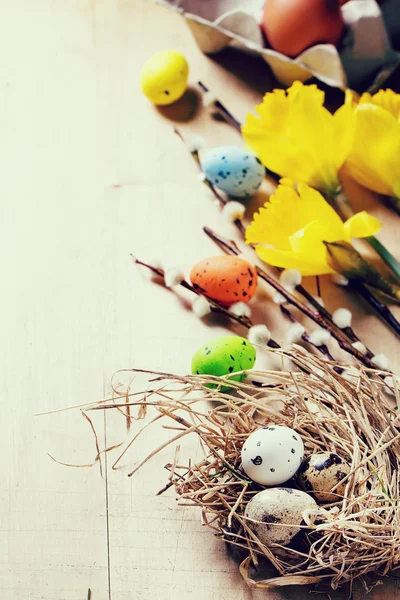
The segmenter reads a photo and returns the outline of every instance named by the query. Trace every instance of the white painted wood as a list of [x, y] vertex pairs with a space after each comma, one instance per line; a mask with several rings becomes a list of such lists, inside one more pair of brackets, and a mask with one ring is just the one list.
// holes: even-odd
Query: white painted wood
[[[235, 563], [227, 557], [224, 547], [202, 526], [196, 510], [176, 507], [173, 492], [157, 498], [155, 494], [167, 481], [163, 465], [170, 460], [174, 449], [167, 449], [130, 480], [126, 472], [169, 434], [156, 428], [144, 436], [126, 457], [119, 471], [110, 470], [116, 453], [103, 457], [104, 478], [97, 469], [72, 469], [55, 464], [46, 453], [66, 462], [87, 463], [97, 454], [90, 428], [78, 411], [38, 417], [37, 413], [101, 399], [110, 392], [110, 378], [117, 369], [135, 366], [181, 372], [188, 371], [192, 352], [208, 337], [224, 331], [222, 324], [211, 329], [187, 310], [188, 295], [181, 298], [148, 281], [130, 262], [130, 251], [145, 259], [159, 257], [169, 264], [189, 268], [194, 261], [217, 251], [200, 230], [205, 223], [230, 236], [235, 231], [220, 221], [219, 211], [198, 180], [195, 165], [172, 130], [174, 109], [158, 111], [144, 99], [137, 84], [141, 65], [154, 51], [175, 46], [189, 57], [192, 83], [202, 77], [240, 119], [271, 83], [265, 68], [244, 74], [257, 84], [252, 89], [222, 66], [201, 55], [179, 17], [146, 0], [18, 0], [6, 5], [0, 25], [0, 185], [1, 334], [1, 447], [3, 464], [0, 492], [0, 596], [6, 600], [85, 600], [90, 587], [93, 600], [151, 600], [160, 596], [167, 600], [246, 600], [307, 597], [305, 592], [291, 591], [251, 593], [242, 582]], [[372, 315], [366, 315], [342, 293], [323, 281], [323, 295], [329, 306], [351, 305], [365, 338], [378, 351], [392, 352], [394, 339]], [[179, 123], [183, 130], [205, 134], [209, 143], [239, 143], [239, 136], [225, 124], [214, 123], [200, 107], [195, 120]], [[124, 422], [109, 414], [93, 416], [101, 447], [119, 442], [124, 434]], [[276, 339], [282, 339], [285, 326], [279, 319], [276, 307], [267, 299], [257, 315], [273, 328]], [[396, 595], [394, 582], [386, 585], [385, 598]], [[224, 56], [225, 65], [232, 65], [232, 55]], [[387, 217], [388, 213], [374, 205], [373, 210]], [[380, 588], [370, 598], [384, 598]]]

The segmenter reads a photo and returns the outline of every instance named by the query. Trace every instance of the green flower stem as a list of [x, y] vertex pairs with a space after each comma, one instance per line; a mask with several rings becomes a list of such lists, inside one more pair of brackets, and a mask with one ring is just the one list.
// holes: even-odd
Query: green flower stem
[[397, 260], [386, 248], [374, 235], [370, 237], [366, 238], [366, 240], [382, 259], [390, 269], [395, 276], [400, 280], [400, 264]]

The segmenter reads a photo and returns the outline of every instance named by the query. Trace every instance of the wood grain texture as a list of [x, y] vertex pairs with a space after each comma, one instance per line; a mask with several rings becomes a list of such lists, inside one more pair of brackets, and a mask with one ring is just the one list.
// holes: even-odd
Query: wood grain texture
[[[235, 230], [221, 221], [218, 208], [197, 178], [196, 167], [172, 129], [177, 123], [185, 133], [202, 133], [210, 145], [240, 143], [238, 135], [225, 124], [214, 122], [200, 105], [195, 87], [178, 107], [157, 111], [142, 95], [137, 84], [141, 66], [151, 53], [171, 46], [185, 53], [190, 63], [192, 84], [202, 78], [240, 120], [274, 82], [265, 66], [256, 61], [245, 68], [234, 51], [223, 53], [216, 62], [200, 54], [180, 17], [146, 0], [20, 0], [6, 4], [0, 25], [1, 85], [0, 160], [2, 164], [0, 218], [0, 258], [2, 270], [1, 421], [2, 478], [0, 484], [0, 595], [3, 600], [85, 600], [90, 587], [93, 600], [229, 600], [308, 598], [308, 591], [250, 592], [242, 581], [236, 565], [210, 531], [203, 529], [196, 509], [176, 507], [173, 491], [157, 498], [155, 494], [166, 482], [165, 466], [174, 452], [168, 448], [131, 479], [126, 473], [169, 434], [158, 427], [150, 431], [131, 449], [117, 471], [111, 469], [116, 453], [102, 456], [103, 477], [98, 466], [88, 469], [62, 467], [48, 457], [48, 452], [60, 461], [83, 464], [93, 461], [96, 450], [90, 427], [78, 411], [38, 417], [34, 414], [103, 398], [110, 393], [110, 378], [116, 370], [133, 366], [185, 373], [193, 352], [206, 338], [225, 331], [224, 322], [202, 323], [188, 310], [188, 295], [179, 297], [152, 283], [129, 260], [130, 251], [144, 258], [160, 257], [168, 264], [188, 268], [197, 260], [218, 251], [200, 230], [206, 224], [231, 237]], [[323, 279], [321, 292], [329, 308], [346, 305], [353, 309], [357, 329], [376, 352], [386, 352], [398, 368], [395, 337], [365, 308]], [[123, 419], [98, 413], [93, 417], [101, 448], [117, 443], [125, 435]], [[285, 327], [274, 304], [266, 296], [255, 317], [268, 323], [278, 340], [283, 340]], [[395, 251], [397, 220], [371, 199], [371, 211], [384, 218], [388, 243]], [[399, 590], [394, 579], [373, 590], [371, 600], [398, 598]], [[252, 202], [251, 209], [265, 201], [268, 186]], [[192, 441], [186, 451], [195, 454], [198, 442]], [[140, 427], [133, 423], [131, 435]], [[343, 592], [330, 597], [345, 598]]]

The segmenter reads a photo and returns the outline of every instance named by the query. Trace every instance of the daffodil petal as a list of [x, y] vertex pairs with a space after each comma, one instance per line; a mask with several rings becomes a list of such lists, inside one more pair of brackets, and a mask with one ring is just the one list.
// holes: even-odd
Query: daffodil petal
[[246, 121], [242, 128], [243, 137], [247, 145], [258, 157], [265, 166], [282, 177], [289, 177], [296, 181], [302, 181], [324, 192], [331, 193], [339, 186], [338, 171], [346, 158], [351, 145], [352, 129], [349, 125], [353, 111], [351, 94], [342, 108], [333, 115], [323, 106], [325, 94], [314, 85], [305, 85], [297, 81], [286, 91], [276, 90], [265, 95], [262, 104], [256, 107], [257, 116], [247, 115]]
[[281, 132], [284, 127], [290, 107], [285, 90], [277, 89], [264, 95], [262, 104], [256, 107], [256, 111], [261, 118], [262, 119], [257, 119], [258, 126], [262, 125], [263, 129], [268, 132], [274, 131]]
[[242, 128], [243, 137], [248, 148], [255, 153], [264, 166], [273, 172], [283, 177], [290, 177], [295, 180], [301, 180], [309, 182], [313, 177], [313, 167], [312, 162], [306, 150], [296, 144], [296, 142], [282, 134], [268, 132], [245, 125]]
[[350, 239], [351, 238], [362, 238], [372, 236], [376, 234], [380, 229], [382, 225], [380, 221], [365, 211], [363, 211], [354, 215], [345, 222], [344, 227]]
[[360, 183], [378, 193], [392, 195], [394, 190], [399, 183], [400, 145], [400, 125], [390, 112], [372, 104], [362, 104], [357, 107], [355, 117], [355, 133], [353, 147], [346, 164], [349, 174]]
[[335, 272], [327, 265], [326, 261], [322, 265], [318, 263], [311, 263], [301, 257], [290, 251], [284, 251], [277, 249], [261, 246], [257, 246], [256, 251], [261, 260], [273, 266], [283, 268], [291, 268], [299, 270], [304, 276], [319, 275]]
[[353, 144], [354, 132], [354, 120], [353, 97], [351, 91], [347, 89], [344, 104], [335, 112], [332, 118], [335, 138], [331, 147], [331, 161], [334, 166], [336, 172], [342, 167], [350, 152]]
[[308, 86], [302, 86], [293, 98], [288, 118], [287, 127], [291, 137], [296, 140], [300, 140], [307, 151], [307, 159], [312, 167], [313, 177], [307, 183], [328, 189], [337, 187], [337, 169], [331, 165], [331, 151], [334, 140], [333, 118], [327, 109], [321, 105], [321, 95]]
[[387, 89], [385, 90], [380, 90], [372, 96], [367, 93], [363, 94], [360, 100], [360, 104], [373, 104], [382, 108], [392, 114], [395, 119], [399, 119], [400, 113], [400, 94], [395, 93], [392, 89]]

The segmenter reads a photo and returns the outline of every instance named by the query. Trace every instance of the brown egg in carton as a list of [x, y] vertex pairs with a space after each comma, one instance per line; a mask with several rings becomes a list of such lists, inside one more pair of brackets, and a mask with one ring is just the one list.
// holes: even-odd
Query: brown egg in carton
[[333, 87], [343, 88], [350, 87], [358, 91], [373, 90], [381, 86], [397, 67], [400, 61], [400, 36], [400, 13], [398, 0], [382, 0], [378, 3], [374, 0], [348, 0], [342, 4], [341, 9], [344, 25], [344, 31], [337, 48], [331, 44], [319, 44], [309, 47], [293, 59], [267, 46], [267, 42], [260, 25], [266, 0], [156, 0], [160, 3], [180, 12], [188, 25], [200, 49], [206, 54], [215, 54], [229, 45], [233, 45], [261, 56], [267, 62], [277, 79], [285, 85], [289, 86], [296, 80], [305, 81], [315, 78]]

